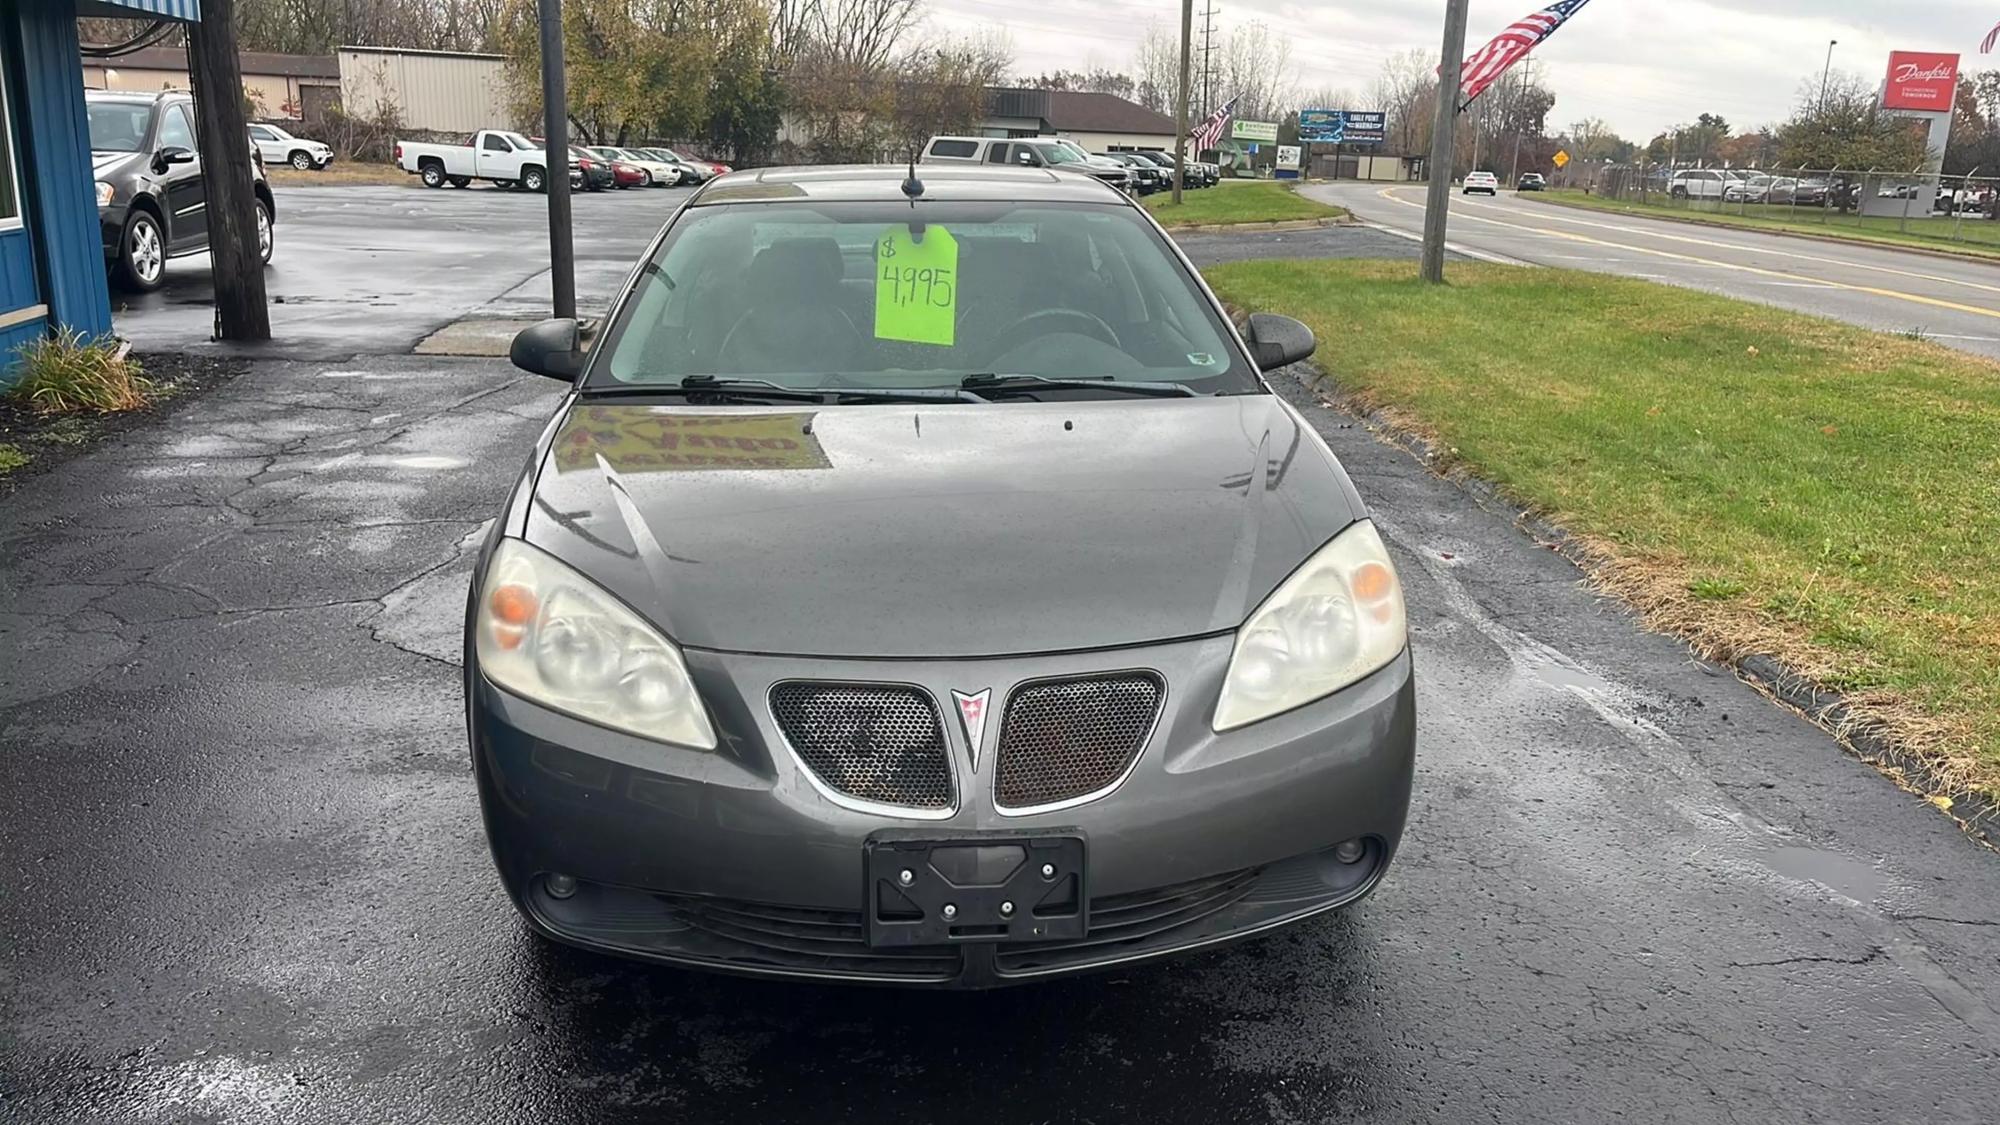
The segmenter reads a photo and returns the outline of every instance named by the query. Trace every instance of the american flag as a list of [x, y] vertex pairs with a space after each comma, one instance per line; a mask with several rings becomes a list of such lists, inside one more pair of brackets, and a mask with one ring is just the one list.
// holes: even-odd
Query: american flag
[[1557, 0], [1546, 7], [1512, 24], [1463, 63], [1461, 71], [1461, 109], [1468, 105], [1515, 63], [1524, 57], [1585, 5], [1589, 0]]
[[1990, 53], [1994, 50], [1996, 43], [2000, 43], [2000, 24], [1996, 24], [1994, 28], [1988, 33], [1982, 42], [1980, 48], [1982, 54]]
[[1217, 147], [1229, 126], [1237, 98], [1231, 98], [1191, 131], [1189, 137], [1192, 154], [1197, 154]]

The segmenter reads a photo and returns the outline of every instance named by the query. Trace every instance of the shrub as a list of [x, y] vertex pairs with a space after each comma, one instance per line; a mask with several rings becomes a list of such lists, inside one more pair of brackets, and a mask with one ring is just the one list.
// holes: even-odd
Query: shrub
[[118, 343], [108, 336], [93, 339], [67, 328], [18, 348], [18, 380], [7, 394], [36, 412], [51, 414], [84, 412], [107, 413], [133, 410], [145, 405], [152, 384], [142, 376], [139, 365], [121, 354]]

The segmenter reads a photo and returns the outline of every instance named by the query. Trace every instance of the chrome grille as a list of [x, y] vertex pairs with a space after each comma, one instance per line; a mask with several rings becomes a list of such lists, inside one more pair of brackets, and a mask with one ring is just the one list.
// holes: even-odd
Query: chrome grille
[[999, 807], [1015, 810], [1048, 805], [1093, 794], [1118, 782], [1143, 749], [1160, 709], [1163, 685], [1155, 674], [1134, 672], [1031, 683], [1016, 688], [1006, 703], [996, 768], [995, 799]]
[[773, 716], [797, 756], [827, 786], [837, 792], [863, 801], [927, 810], [949, 809], [953, 790], [941, 722], [934, 703], [926, 693], [908, 686], [793, 682], [774, 686], [770, 698]]

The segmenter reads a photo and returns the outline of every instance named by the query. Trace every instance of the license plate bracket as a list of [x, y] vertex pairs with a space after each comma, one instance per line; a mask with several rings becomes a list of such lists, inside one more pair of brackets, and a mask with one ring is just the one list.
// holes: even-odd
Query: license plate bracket
[[884, 830], [870, 835], [864, 843], [865, 893], [868, 944], [879, 947], [956, 944], [975, 942], [1004, 943], [1083, 939], [1087, 931], [1086, 839], [1077, 829], [982, 832], [947, 836], [921, 830]]

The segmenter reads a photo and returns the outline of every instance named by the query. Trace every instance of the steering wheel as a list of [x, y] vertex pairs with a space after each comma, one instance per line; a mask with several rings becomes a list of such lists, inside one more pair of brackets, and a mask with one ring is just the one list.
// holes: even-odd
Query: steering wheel
[[[1007, 347], [1012, 348], [1024, 328], [1038, 321], [1069, 321], [1081, 326], [1083, 333], [1122, 351], [1123, 347], [1116, 333], [1107, 322], [1095, 315], [1081, 310], [1050, 308], [1036, 311], [1021, 317], [1007, 327], [998, 337]], [[1044, 329], [1045, 333], [1056, 329]]]

